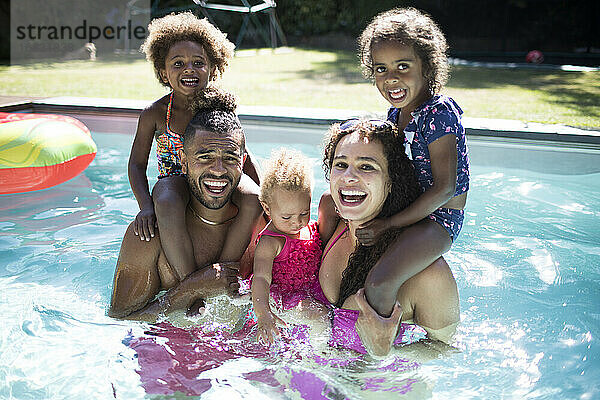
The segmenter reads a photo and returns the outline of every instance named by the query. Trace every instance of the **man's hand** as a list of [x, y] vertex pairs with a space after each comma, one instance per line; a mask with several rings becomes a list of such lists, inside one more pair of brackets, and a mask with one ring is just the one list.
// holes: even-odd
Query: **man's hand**
[[379, 315], [368, 303], [364, 294], [364, 289], [360, 288], [353, 297], [359, 309], [360, 313], [356, 324], [356, 328], [363, 344], [369, 353], [376, 356], [384, 356], [388, 354], [391, 349], [398, 330], [402, 315], [402, 310], [399, 304], [396, 303], [390, 317], [386, 318]]
[[200, 286], [205, 293], [209, 294], [222, 291], [224, 289], [231, 294], [237, 293], [239, 289], [239, 283], [238, 281], [240, 262], [222, 262], [210, 265], [202, 270], [200, 275], [196, 280], [201, 281]]
[[155, 230], [158, 226], [155, 213], [153, 206], [152, 206], [141, 209], [137, 214], [133, 224], [134, 231], [135, 235], [139, 236], [140, 240], [144, 241], [150, 241], [151, 238], [155, 236]]
[[374, 219], [362, 225], [356, 230], [356, 236], [361, 245], [368, 246], [372, 246], [376, 241], [377, 237], [381, 235], [385, 231], [391, 228], [391, 225], [389, 219]]

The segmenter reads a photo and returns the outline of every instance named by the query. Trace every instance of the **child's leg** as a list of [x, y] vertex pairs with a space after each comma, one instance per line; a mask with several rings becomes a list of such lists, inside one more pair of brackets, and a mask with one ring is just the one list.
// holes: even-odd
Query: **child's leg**
[[394, 306], [399, 288], [409, 279], [422, 271], [450, 249], [452, 242], [448, 233], [439, 223], [426, 219], [405, 229], [388, 248], [368, 274], [365, 284], [365, 295], [370, 305], [382, 316], [390, 315]]
[[189, 199], [189, 191], [187, 183], [183, 176], [171, 176], [160, 179], [153, 188], [152, 196], [159, 228], [161, 244], [169, 264], [173, 269], [180, 281], [196, 269], [193, 247], [191, 239], [187, 230], [186, 221], [186, 210]]

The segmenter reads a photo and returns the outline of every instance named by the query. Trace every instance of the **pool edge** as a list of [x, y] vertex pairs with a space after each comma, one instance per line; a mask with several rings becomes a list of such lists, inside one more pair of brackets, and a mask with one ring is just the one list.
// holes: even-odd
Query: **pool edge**
[[[590, 130], [560, 125], [554, 125], [511, 120], [476, 118], [464, 117], [463, 122], [467, 135], [483, 137], [521, 139], [583, 144], [593, 144], [600, 145], [600, 130]], [[108, 99], [73, 97], [56, 97], [50, 98], [18, 101], [0, 105], [0, 112], [73, 113], [102, 116], [103, 115], [118, 115], [124, 117], [137, 118], [140, 112], [152, 102], [146, 101], [119, 99]], [[242, 121], [290, 124], [306, 124], [316, 126], [325, 126], [353, 117], [364, 116], [384, 118], [384, 115], [352, 110], [297, 108], [288, 107], [242, 106], [238, 107], [238, 115]]]

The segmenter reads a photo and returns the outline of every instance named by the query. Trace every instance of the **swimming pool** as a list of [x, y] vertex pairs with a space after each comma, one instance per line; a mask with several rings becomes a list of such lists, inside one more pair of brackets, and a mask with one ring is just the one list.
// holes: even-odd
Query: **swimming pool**
[[[396, 355], [380, 362], [335, 354], [335, 362], [302, 359], [301, 350], [287, 351], [271, 357], [233, 357], [195, 377], [193, 365], [184, 365], [192, 382], [205, 382], [202, 398], [428, 398], [599, 398], [599, 383], [600, 285], [600, 152], [599, 148], [487, 138], [469, 138], [472, 163], [472, 180], [463, 232], [446, 257], [455, 275], [460, 293], [462, 322], [458, 330], [456, 349], [440, 353], [428, 348], [400, 349]], [[138, 360], [128, 338], [144, 337], [145, 325], [109, 319], [105, 314], [110, 297], [114, 268], [124, 229], [138, 211], [129, 187], [126, 167], [132, 136], [97, 131], [92, 134], [98, 146], [98, 156], [82, 175], [59, 186], [34, 193], [0, 196], [0, 383], [0, 398], [165, 398], [146, 393], [140, 382]], [[260, 159], [268, 156], [272, 147], [280, 143], [297, 148], [315, 160], [316, 185], [312, 212], [316, 217], [316, 201], [326, 186], [322, 176], [318, 146], [325, 128], [320, 126], [245, 123], [250, 150]], [[153, 158], [149, 167], [151, 183], [156, 179], [156, 164]], [[181, 392], [191, 386], [179, 377]], [[270, 371], [266, 379], [255, 379], [264, 370]]]

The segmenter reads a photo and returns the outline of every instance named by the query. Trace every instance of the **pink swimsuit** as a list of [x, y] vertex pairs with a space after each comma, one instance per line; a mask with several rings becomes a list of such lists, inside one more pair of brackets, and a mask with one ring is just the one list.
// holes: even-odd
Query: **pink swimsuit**
[[[363, 354], [367, 352], [356, 330], [355, 326], [360, 313], [358, 310], [354, 310], [339, 308], [329, 302], [323, 291], [318, 278], [312, 285], [310, 291], [313, 298], [325, 305], [329, 308], [329, 313], [332, 329], [329, 345], [333, 347], [338, 347], [350, 349]], [[410, 344], [422, 339], [426, 338], [426, 331], [422, 328], [414, 324], [401, 323], [398, 334], [394, 342], [395, 346]], [[349, 231], [347, 225], [330, 243], [330, 245], [324, 251], [322, 259], [324, 259], [330, 250], [345, 232]]]
[[300, 301], [308, 296], [308, 292], [312, 284], [317, 278], [321, 257], [321, 242], [316, 221], [311, 221], [303, 230], [308, 229], [310, 234], [308, 239], [295, 239], [279, 233], [274, 232], [265, 228], [258, 236], [258, 240], [265, 235], [285, 238], [285, 243], [282, 250], [273, 260], [272, 281], [270, 289], [271, 295], [283, 309], [289, 309], [297, 305]]

